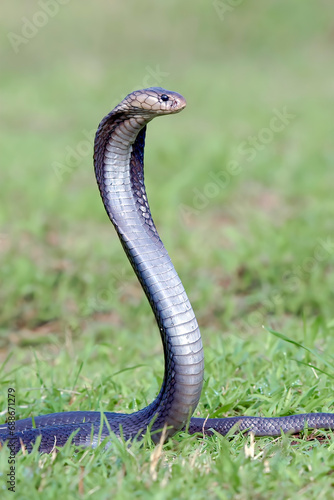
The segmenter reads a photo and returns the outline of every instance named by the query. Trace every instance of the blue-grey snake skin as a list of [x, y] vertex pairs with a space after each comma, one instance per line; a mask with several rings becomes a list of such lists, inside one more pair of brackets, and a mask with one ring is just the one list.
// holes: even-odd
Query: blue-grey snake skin
[[182, 428], [189, 422], [188, 433], [203, 432], [211, 434], [213, 429], [224, 435], [234, 427], [234, 431], [251, 430], [256, 436], [276, 436], [286, 432], [295, 433], [303, 430], [305, 426], [312, 428], [334, 429], [334, 414], [323, 413], [294, 415], [276, 418], [249, 417], [245, 416], [214, 419], [189, 418], [197, 406], [201, 393], [204, 367], [203, 350], [200, 332], [192, 307], [168, 254], [159, 236], [151, 216], [144, 183], [143, 161], [146, 127], [147, 123], [157, 116], [180, 112], [185, 107], [186, 101], [180, 94], [155, 87], [132, 92], [101, 121], [95, 137], [94, 160], [96, 178], [106, 211], [117, 232], [124, 249], [148, 299], [158, 324], [164, 349], [165, 373], [161, 389], [155, 400], [147, 407], [133, 414], [103, 413], [107, 423], [101, 424], [101, 414], [97, 411], [64, 412], [35, 417], [33, 423], [31, 418], [16, 421], [14, 435], [10, 434], [6, 423], [0, 426], [0, 443], [8, 442], [12, 452], [18, 452], [23, 446], [30, 452], [37, 436], [41, 435], [40, 452], [48, 453], [66, 443], [73, 432], [77, 431], [71, 441], [76, 445], [95, 446], [112, 432], [118, 435], [122, 434], [126, 440], [142, 435], [150, 427], [154, 441], [159, 441], [162, 427], [167, 426], [166, 438]]

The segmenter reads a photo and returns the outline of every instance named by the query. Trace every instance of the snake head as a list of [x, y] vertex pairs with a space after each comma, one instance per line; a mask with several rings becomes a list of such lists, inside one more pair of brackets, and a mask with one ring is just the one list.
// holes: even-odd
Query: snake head
[[186, 101], [184, 97], [178, 93], [158, 87], [151, 87], [141, 90], [135, 91], [130, 94], [120, 103], [120, 107], [128, 112], [133, 111], [134, 114], [138, 114], [147, 115], [151, 118], [158, 115], [171, 114], [180, 112], [186, 105]]

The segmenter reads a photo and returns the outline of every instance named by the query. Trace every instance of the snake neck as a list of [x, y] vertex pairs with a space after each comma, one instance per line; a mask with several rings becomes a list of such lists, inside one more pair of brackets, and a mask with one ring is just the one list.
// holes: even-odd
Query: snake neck
[[154, 224], [147, 199], [144, 181], [143, 159], [147, 118], [127, 118], [121, 113], [111, 113], [101, 123], [96, 136], [94, 158], [96, 177], [105, 208], [116, 230], [125, 251], [148, 299], [159, 327], [164, 350], [165, 366], [164, 380], [159, 394], [152, 404], [141, 411], [149, 418], [155, 417], [153, 428], [159, 429], [166, 423], [171, 427], [171, 434], [183, 426], [196, 407], [200, 396], [203, 379], [203, 353], [200, 333], [195, 316], [187, 296]]

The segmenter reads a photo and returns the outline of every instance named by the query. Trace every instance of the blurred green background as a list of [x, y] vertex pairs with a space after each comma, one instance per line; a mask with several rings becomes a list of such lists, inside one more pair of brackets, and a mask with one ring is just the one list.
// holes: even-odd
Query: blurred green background
[[[18, 417], [54, 410], [78, 409], [83, 399], [89, 408], [96, 409], [95, 396], [68, 397], [56, 388], [70, 386], [80, 371], [77, 387], [99, 388], [101, 379], [130, 366], [145, 365], [124, 373], [106, 389], [106, 409], [133, 409], [152, 399], [161, 381], [161, 348], [153, 317], [102, 206], [93, 173], [92, 160], [93, 137], [99, 121], [131, 90], [158, 85], [184, 94], [189, 106], [179, 115], [153, 121], [148, 128], [145, 159], [146, 181], [153, 217], [191, 300], [201, 326], [208, 367], [218, 356], [232, 356], [241, 367], [272, 354], [265, 351], [273, 340], [261, 325], [270, 326], [328, 352], [333, 331], [334, 184], [333, 109], [334, 87], [333, 47], [334, 43], [333, 5], [330, 0], [304, 2], [278, 1], [141, 1], [20, 1], [3, 4], [1, 17], [0, 142], [1, 155], [0, 270], [0, 360], [12, 354], [3, 370], [5, 387], [10, 382], [18, 386], [22, 403]], [[231, 374], [222, 360], [223, 369], [210, 380], [219, 389]], [[51, 399], [29, 388], [49, 387], [54, 382]]]
[[[53, 1], [7, 4], [2, 13], [1, 76], [1, 259], [1, 280], [2, 324], [5, 330], [33, 326], [89, 309], [90, 297], [109, 287], [110, 277], [119, 285], [122, 280], [137, 286], [104, 213], [94, 181], [92, 165], [92, 141], [99, 120], [131, 90], [156, 85], [181, 92], [189, 103], [182, 115], [154, 122], [149, 128], [146, 155], [146, 177], [154, 218], [194, 301], [211, 315], [210, 321], [244, 317], [274, 291], [285, 296], [294, 286], [281, 276], [296, 274], [297, 267], [305, 265], [298, 275], [298, 291], [280, 312], [300, 312], [303, 303], [309, 313], [330, 312], [331, 306], [324, 279], [329, 280], [333, 251], [319, 262], [307, 264], [319, 240], [333, 235], [333, 147], [331, 121], [334, 89], [332, 55], [334, 36], [330, 2], [291, 3], [287, 2], [211, 2], [119, 2], [97, 1], [93, 4]], [[276, 111], [289, 114], [287, 122], [278, 132], [268, 130]], [[318, 278], [319, 289], [311, 289], [309, 285]]]

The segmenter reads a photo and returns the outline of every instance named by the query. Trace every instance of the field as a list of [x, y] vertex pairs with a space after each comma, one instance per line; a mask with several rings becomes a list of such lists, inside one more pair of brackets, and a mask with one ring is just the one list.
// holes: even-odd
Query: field
[[[92, 168], [93, 137], [99, 122], [128, 92], [151, 85], [179, 91], [187, 100], [187, 108], [179, 115], [156, 120], [148, 126], [145, 159], [146, 183], [153, 217], [192, 303], [201, 328], [205, 352], [205, 384], [196, 416], [258, 415], [277, 416], [307, 412], [334, 411], [334, 197], [333, 97], [334, 86], [332, 2], [324, 0], [305, 2], [236, 2], [231, 0], [168, 2], [49, 0], [18, 2], [4, 6], [1, 14], [0, 147], [1, 152], [0, 271], [0, 399], [1, 422], [6, 421], [8, 388], [15, 389], [17, 418], [68, 410], [136, 411], [154, 399], [163, 378], [162, 349], [154, 318], [101, 203]], [[69, 446], [52, 456], [18, 454], [15, 467], [16, 498], [183, 499], [331, 499], [334, 482], [334, 433], [306, 430], [301, 436], [272, 438], [190, 436], [182, 431], [158, 448], [149, 441], [128, 445], [115, 438], [111, 448], [76, 452]], [[8, 449], [0, 452], [0, 490], [3, 498], [14, 498], [7, 489]]]

